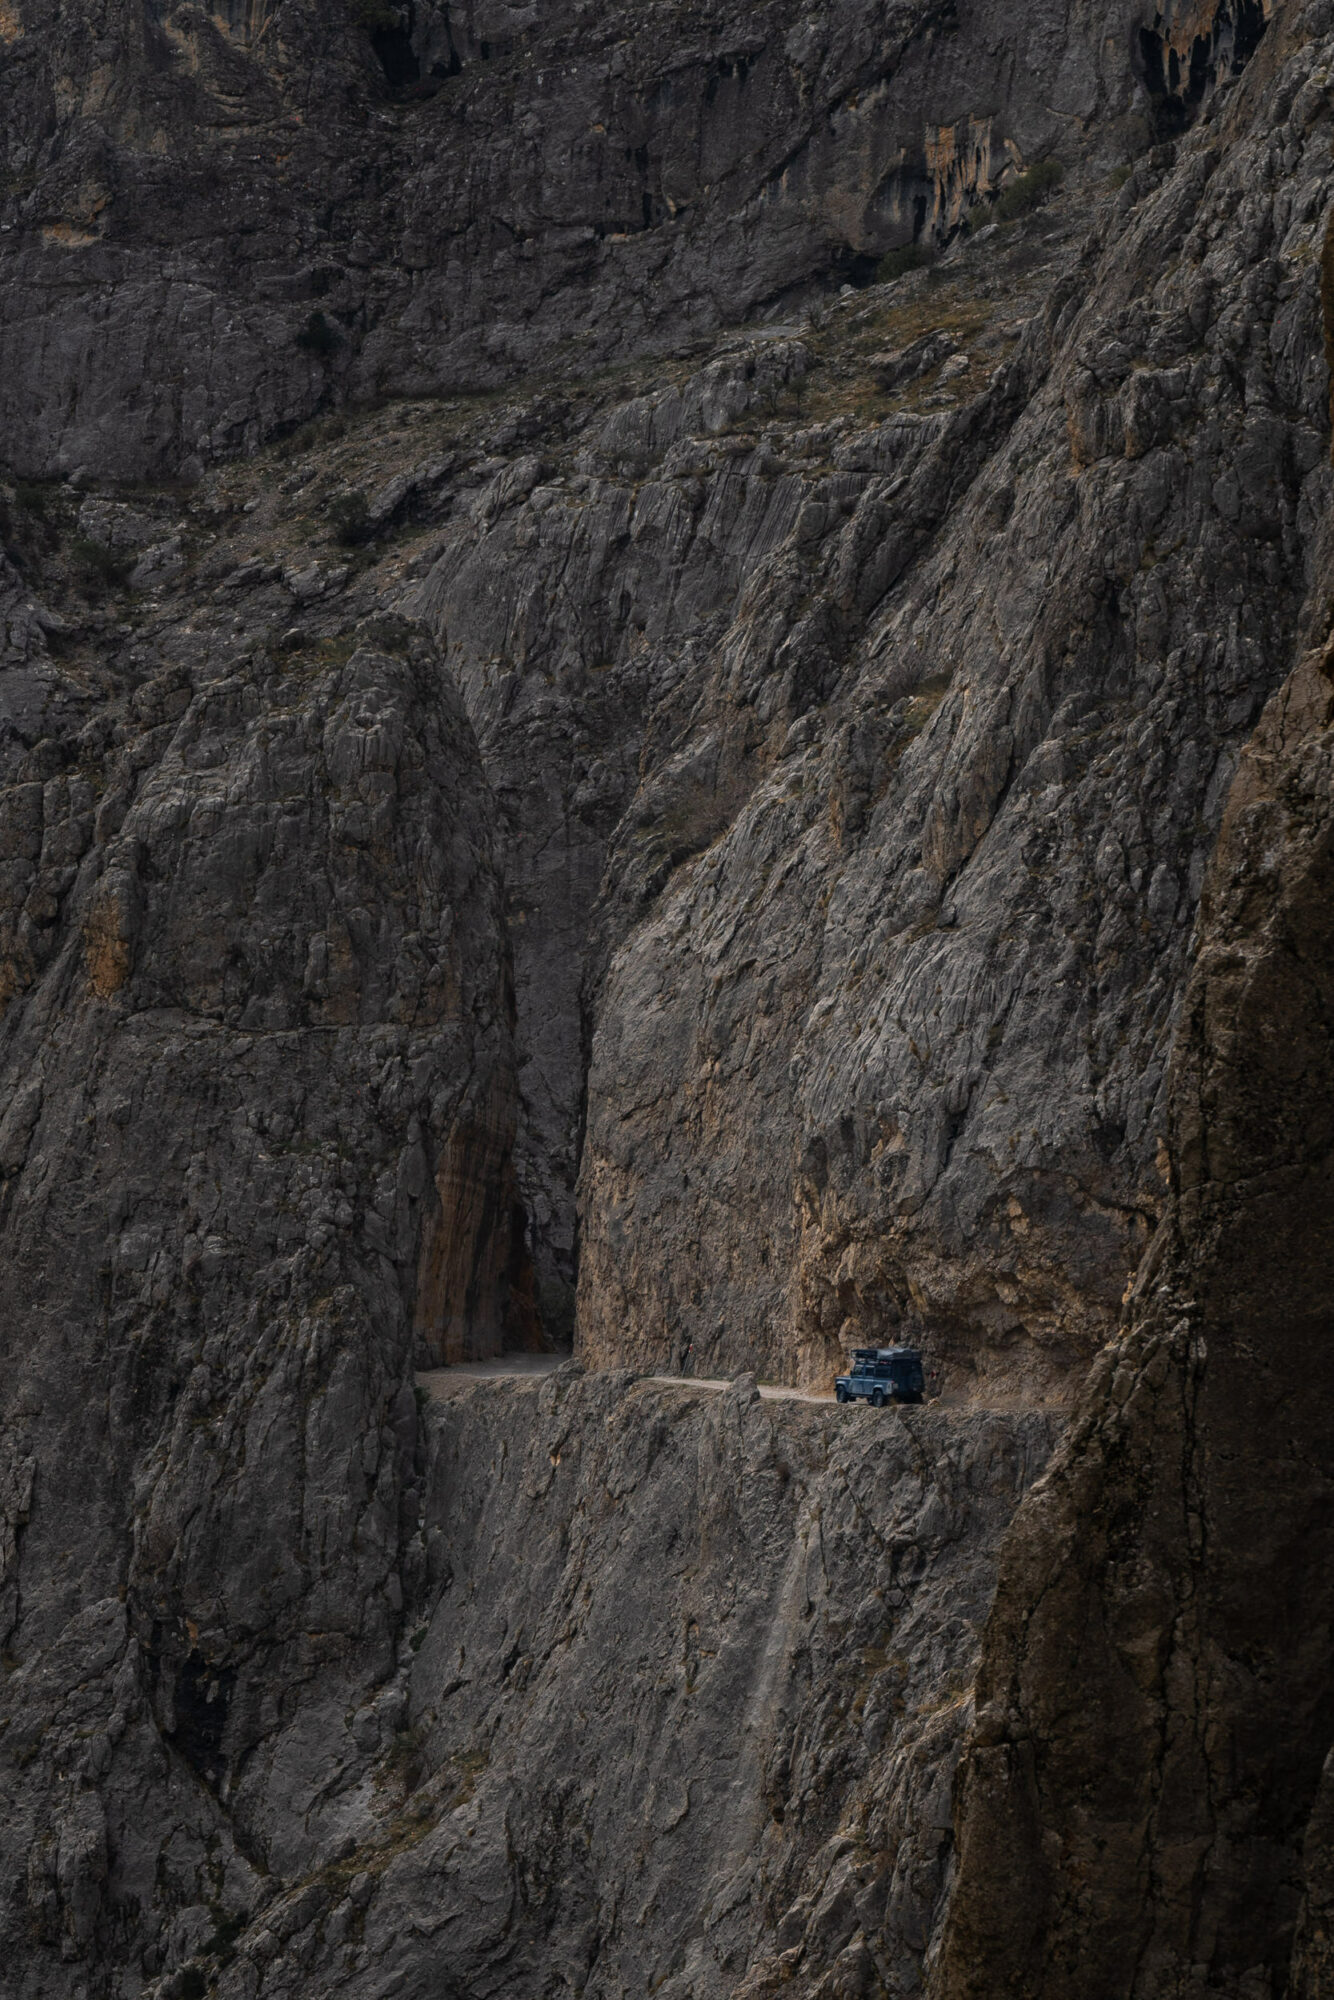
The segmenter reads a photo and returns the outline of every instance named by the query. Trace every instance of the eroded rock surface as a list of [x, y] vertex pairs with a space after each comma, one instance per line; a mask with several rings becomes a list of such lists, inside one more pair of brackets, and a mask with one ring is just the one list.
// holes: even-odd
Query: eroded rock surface
[[[0, 0], [0, 393], [8, 471], [0, 493], [0, 1766], [0, 1955], [22, 2000], [360, 1995], [815, 1995], [1221, 1992], [1245, 2000], [1328, 1985], [1329, 1814], [1323, 1483], [1326, 674], [1329, 576], [1328, 335], [1319, 294], [1334, 131], [1328, 3], [1088, 16], [1060, 7], [749, 12], [259, 8], [62, 14]], [[664, 1369], [825, 1382], [853, 1343], [922, 1337], [956, 1406], [889, 1415], [634, 1382]], [[1128, 1321], [1008, 1556], [952, 1845], [948, 1801], [1002, 1534], [1092, 1356], [1161, 1221]], [[470, 1389], [422, 1421], [412, 1366], [575, 1337], [589, 1372]]]
[[608, 900], [623, 924], [596, 1005], [582, 1179], [581, 1338], [588, 1354], [664, 1355], [689, 1338], [706, 1369], [758, 1350], [774, 1368], [820, 1380], [851, 1344], [905, 1329], [1001, 1387], [1039, 1396], [1071, 1378], [1108, 1334], [1161, 1204], [1162, 1081], [1201, 879], [1236, 756], [1287, 665], [1320, 567], [1329, 490], [1317, 265], [1330, 179], [1327, 94], [1301, 35], [1268, 41], [1216, 122], [1145, 161], [1068, 262], [1053, 245], [1043, 305], [1010, 358], [952, 410], [845, 433], [829, 451], [829, 471], [768, 547], [674, 747], [642, 781], [642, 815], [656, 831], [676, 801], [749, 793], [724, 828], [698, 810], [708, 852], [672, 877], [633, 928], [621, 914], [634, 886], [635, 806], [614, 841]]
[[48, 0], [8, 0], [0, 24], [0, 121], [7, 171], [0, 197], [0, 419], [8, 457], [25, 473], [91, 471], [126, 477], [186, 473], [350, 395], [498, 386], [558, 362], [565, 372], [695, 336], [821, 285], [866, 276], [887, 248], [941, 238], [1020, 167], [1057, 147], [1112, 164], [1142, 144], [1158, 75], [1136, 76], [1134, 6], [1092, 18], [1078, 6], [965, 8], [855, 0], [814, 14], [797, 0], [754, 7], [455, 5], [349, 6], [342, 0], [143, 8], [130, 0], [70, 16]]
[[396, 1679], [350, 1722], [334, 1792], [347, 1851], [266, 1908], [217, 1979], [219, 1996], [426, 1990], [444, 1976], [461, 1992], [708, 1995], [914, 1991], [944, 1884], [950, 1779], [965, 1719], [978, 1621], [989, 1601], [996, 1543], [1019, 1494], [1046, 1461], [1054, 1429], [1048, 1417], [859, 1412], [760, 1401], [750, 1377], [721, 1394], [565, 1370], [543, 1382], [477, 1383], [430, 1412], [422, 1506], [427, 1582]]
[[[85, 1963], [105, 1992], [130, 1963], [137, 1983], [206, 1923], [208, 1901], [308, 1856], [319, 1825], [269, 1824], [294, 1751], [392, 1662], [402, 1597], [401, 1540], [419, 1505], [409, 1477], [417, 1414], [407, 1373], [417, 1341], [500, 1345], [512, 1310], [510, 1212], [496, 1202], [504, 1141], [471, 1162], [483, 1199], [464, 1255], [456, 1139], [514, 1096], [507, 979], [481, 774], [465, 716], [443, 693], [428, 642], [405, 632], [396, 651], [372, 633], [321, 656], [230, 655], [177, 630], [172, 664], [121, 693], [65, 685], [80, 727], [39, 739], [0, 794], [6, 858], [0, 1228], [3, 1245], [3, 1732], [7, 1808], [4, 1954], [13, 1993], [68, 1991], [69, 1962]], [[452, 1234], [459, 1268], [446, 1315], [435, 1294], [437, 1246]]]
[[[1317, 269], [1330, 143], [1319, 8], [1294, 22], [1200, 25], [1210, 52], [1179, 141], [1141, 151], [1123, 186], [1097, 171], [1168, 90], [1134, 39], [1056, 64], [1087, 120], [1062, 193], [1013, 232], [977, 231], [939, 266], [624, 377], [597, 377], [561, 347], [560, 285], [542, 294], [543, 373], [496, 407], [424, 404], [351, 425], [348, 449], [306, 437], [282, 499], [263, 460], [248, 487], [260, 548], [217, 589], [242, 622], [299, 613], [320, 634], [388, 602], [429, 623], [468, 706], [494, 793], [519, 1018], [512, 1182], [549, 1334], [570, 1337], [577, 1264], [586, 1356], [826, 1381], [854, 1342], [926, 1330], [959, 1382], [998, 1395], [1063, 1398], [1107, 1333], [1162, 1203], [1162, 1076], [1201, 877], [1236, 754], [1298, 642], [1329, 485]], [[437, 96], [394, 103], [375, 130], [397, 164], [443, 120], [480, 117], [498, 85], [546, 90], [527, 22], [507, 54], [456, 38]], [[184, 593], [215, 571], [173, 521], [105, 522], [95, 495], [80, 505], [82, 534], [140, 590]], [[902, 49], [887, 70], [876, 145], [936, 102]], [[982, 15], [920, 50], [958, 99], [990, 28]], [[671, 223], [685, 241], [744, 210], [741, 166]], [[442, 355], [439, 256], [423, 250], [413, 333]], [[1047, 146], [1029, 93], [1003, 65], [1005, 111], [1027, 159]], [[294, 68], [304, 16], [282, 12], [244, 59]], [[334, 108], [295, 135], [292, 176], [314, 172], [302, 146], [350, 147]], [[756, 210], [778, 244], [803, 177], [789, 146], [782, 193]], [[777, 130], [789, 113], [768, 37], [753, 80]], [[464, 228], [455, 259], [470, 284], [501, 282]], [[326, 39], [324, 64], [372, 55], [349, 26]], [[227, 473], [203, 483], [193, 515], [246, 488]], [[512, 1112], [498, 1100], [481, 1121], [506, 1153]], [[627, 288], [628, 235], [597, 281]], [[650, 294], [667, 311], [676, 264], [656, 264]], [[671, 130], [706, 134], [709, 118], [679, 102]], [[708, 289], [683, 249], [680, 281], [698, 302]], [[380, 306], [357, 324], [393, 349]], [[656, 60], [646, 29], [618, 62]], [[421, 364], [419, 388], [456, 379]], [[1085, 33], [1056, 23], [1053, 51]], [[1175, 50], [1186, 22], [1158, 23]]]
[[1015, 1524], [978, 1681], [979, 1714], [958, 1799], [959, 1871], [939, 1982], [941, 1996], [1325, 1993], [1328, 1989], [1330, 1687], [1334, 1668], [1325, 1603], [1334, 1559], [1334, 1504], [1327, 1454], [1334, 1390], [1328, 1354], [1334, 1251], [1330, 1222], [1334, 839], [1334, 688], [1328, 650], [1308, 654], [1269, 705], [1236, 775], [1203, 904], [1199, 950], [1185, 1002], [1172, 1087], [1172, 1204], [1137, 1284], [1130, 1327], [1094, 1369], [1065, 1448]]

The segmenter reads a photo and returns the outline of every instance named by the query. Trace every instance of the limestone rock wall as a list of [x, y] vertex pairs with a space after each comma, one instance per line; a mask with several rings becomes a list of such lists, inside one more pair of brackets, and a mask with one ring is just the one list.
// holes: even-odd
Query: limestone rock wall
[[[394, 650], [371, 634], [320, 655], [255, 656], [177, 629], [174, 659], [124, 692], [65, 684], [69, 720], [16, 759], [0, 799], [7, 863], [0, 1205], [4, 1535], [0, 1538], [6, 1824], [1, 1954], [13, 1994], [65, 1992], [76, 1961], [103, 1991], [135, 1991], [218, 1896], [315, 1850], [320, 1810], [297, 1822], [282, 1800], [292, 1760], [361, 1684], [390, 1665], [402, 1599], [400, 1545], [417, 1518], [410, 1468], [417, 1418], [409, 1381], [419, 1260], [440, 1196], [433, 1168], [477, 1100], [514, 1088], [498, 891], [475, 747], [460, 707], [443, 696], [424, 634]], [[477, 1294], [467, 1338], [484, 1350], [510, 1337], [508, 1287]], [[481, 1211], [471, 1256], [484, 1269], [498, 1262]], [[489, 1191], [500, 1163], [477, 1156], [471, 1169]]]
[[1097, 1363], [1064, 1448], [1015, 1524], [983, 1652], [977, 1716], [956, 1801], [959, 1871], [936, 1989], [941, 1994], [1133, 1995], [1328, 1991], [1328, 1825], [1331, 1657], [1324, 1602], [1334, 1553], [1334, 1518], [1325, 1452], [1330, 1423], [1330, 1038], [1333, 689], [1328, 651], [1308, 653], [1268, 706], [1235, 778], [1201, 911], [1200, 939], [1173, 1065], [1171, 1206], [1138, 1279], [1126, 1333]]
[[[774, 1369], [819, 1381], [852, 1343], [906, 1329], [998, 1392], [1042, 1395], [1074, 1377], [1109, 1333], [1162, 1204], [1163, 1078], [1203, 872], [1235, 760], [1319, 596], [1328, 493], [1318, 263], [1330, 177], [1323, 61], [1296, 25], [1265, 43], [1216, 119], [1144, 162], [1067, 265], [1048, 263], [1046, 300], [1008, 362], [953, 410], [839, 439], [825, 483], [755, 573], [690, 721], [639, 795], [661, 827], [668, 783], [740, 768], [749, 796], [618, 938], [596, 996], [582, 1178], [581, 1337], [589, 1354], [662, 1357], [688, 1343], [706, 1369], [758, 1354]], [[613, 844], [611, 895], [625, 910], [637, 820], [633, 805]]]
[[398, 1673], [336, 1735], [342, 1769], [326, 1788], [343, 1839], [325, 1847], [331, 1861], [294, 1882], [269, 1881], [229, 1961], [200, 1955], [220, 1997], [371, 1993], [448, 1982], [456, 1992], [721, 1995], [914, 1992], [946, 1878], [949, 1783], [964, 1722], [978, 1622], [989, 1598], [996, 1542], [1018, 1496], [1046, 1462], [1054, 1425], [1042, 1416], [853, 1413], [758, 1399], [752, 1379], [721, 1394], [565, 1370], [541, 1383], [474, 1384], [429, 1412], [422, 1502], [423, 1592], [408, 1605]]
[[[1333, 175], [1329, 6], [1103, 15], [1076, 8], [577, 12], [490, 5], [334, 17], [288, 4], [55, 13], [1, 0], [0, 645], [0, 1955], [22, 2000], [410, 1994], [815, 1995], [1201, 1991], [1323, 1991], [1328, 1892], [1323, 1513], [1325, 665], [1331, 474], [1320, 255]], [[634, 1381], [662, 1369], [823, 1382], [856, 1341], [922, 1336], [958, 1404], [899, 1418]], [[1008, 1553], [951, 1840], [947, 1802], [1005, 1524], [1053, 1444], [1054, 1416], [1108, 1336], [1149, 1242], [1129, 1320]], [[422, 1420], [412, 1367], [574, 1333], [589, 1373], [477, 1390]], [[1063, 188], [1016, 227], [946, 236], [1023, 162], [1063, 156]], [[874, 277], [874, 258], [916, 236], [948, 251], [932, 268]]]
[[[494, 1096], [449, 1142], [461, 1162], [488, 1136], [500, 1179], [485, 1204], [525, 1238], [535, 1280], [508, 1253], [474, 1280], [469, 1222], [427, 1245], [424, 1282], [438, 1294], [507, 1281], [521, 1315], [569, 1335], [579, 1257], [587, 1354], [826, 1378], [852, 1341], [929, 1325], [941, 1354], [1000, 1393], [1062, 1394], [1108, 1330], [1160, 1203], [1161, 1072], [1198, 886], [1231, 760], [1295, 640], [1327, 478], [1312, 250], [1326, 189], [1316, 43], [1278, 57], [1279, 33], [1200, 15], [1213, 67], [1181, 113], [1182, 147], [1144, 151], [1151, 87], [1133, 22], [971, 13], [949, 34], [928, 14], [839, 13], [817, 32], [767, 13], [741, 31], [714, 17], [621, 37], [622, 21], [402, 12], [397, 25], [319, 24], [293, 2], [280, 10], [143, 20], [119, 37], [56, 43], [39, 11], [21, 17], [6, 72], [19, 159], [0, 312], [13, 312], [14, 468], [35, 468], [23, 429], [65, 439], [52, 463], [97, 477], [250, 448], [274, 424], [356, 393], [524, 379], [478, 461], [389, 459], [367, 522], [384, 540], [425, 518], [443, 526], [424, 579], [386, 561], [378, 595], [430, 621], [467, 704], [496, 797], [518, 1015], [518, 1097]], [[955, 245], [945, 268], [872, 288], [867, 333], [851, 306], [669, 362], [623, 399], [593, 364], [796, 301], [909, 232], [945, 235], [1002, 176], [1060, 142], [1073, 182], [1051, 228]], [[87, 337], [89, 306], [133, 318], [132, 397], [115, 328]], [[226, 339], [263, 360], [220, 361], [212, 326], [224, 264]], [[648, 221], [622, 214], [622, 174], [649, 179]], [[346, 585], [292, 559], [301, 603]], [[1097, 168], [1127, 152], [1138, 161], [1118, 195]], [[608, 209], [560, 237], [592, 189]], [[924, 222], [903, 190], [924, 173]], [[1188, 23], [1164, 25], [1179, 65]]]
[[1230, 95], [1180, 146], [1154, 149], [1122, 188], [1073, 190], [1024, 251], [982, 238], [940, 270], [853, 298], [791, 333], [755, 338], [624, 402], [541, 397], [503, 431], [406, 603], [434, 626], [470, 708], [500, 805], [517, 984], [522, 1095], [517, 1168], [544, 1283], [569, 1284], [577, 1234], [571, 1188], [580, 1161], [581, 1342], [588, 1357], [826, 1379], [852, 1343], [908, 1329], [989, 1394], [1063, 1395], [1107, 1333], [1162, 1205], [1163, 1075], [1203, 871], [1236, 755], [1297, 640], [1316, 567], [1329, 486], [1317, 256], [1329, 183], [1319, 45], [1267, 39]]
[[7, 170], [0, 196], [0, 412], [8, 459], [25, 475], [86, 469], [130, 479], [196, 471], [344, 398], [509, 385], [517, 373], [570, 372], [700, 335], [817, 284], [865, 274], [884, 250], [958, 222], [963, 194], [994, 183], [933, 169], [939, 130], [990, 119], [997, 173], [1050, 150], [1124, 156], [1149, 96], [1130, 65], [1135, 9], [1122, 4], [1111, 21], [1068, 4], [1021, 10], [855, 0], [815, 16], [791, 0], [752, 9], [606, 6], [361, 8], [303, 0], [215, 9], [122, 0], [69, 14], [45, 0], [10, 0], [3, 21], [0, 116]]

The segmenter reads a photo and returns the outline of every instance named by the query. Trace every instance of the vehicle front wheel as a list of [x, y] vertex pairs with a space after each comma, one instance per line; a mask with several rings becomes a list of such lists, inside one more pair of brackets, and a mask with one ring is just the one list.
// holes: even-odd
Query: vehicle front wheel
[[884, 1406], [885, 1400], [884, 1391], [878, 1388], [873, 1391], [870, 1399], [873, 1407], [880, 1408]]
[[836, 1385], [836, 1401], [841, 1404], [846, 1402], [847, 1398], [847, 1390], [841, 1385]]

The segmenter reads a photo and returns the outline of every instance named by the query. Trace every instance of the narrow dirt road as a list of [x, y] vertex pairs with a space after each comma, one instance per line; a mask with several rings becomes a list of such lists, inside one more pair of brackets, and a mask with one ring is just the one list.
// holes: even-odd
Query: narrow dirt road
[[[482, 1361], [461, 1363], [416, 1373], [416, 1383], [425, 1393], [438, 1400], [447, 1400], [473, 1381], [508, 1377], [540, 1377], [552, 1372], [571, 1357], [564, 1354], [535, 1354], [527, 1352], [513, 1352]], [[833, 1393], [807, 1391], [789, 1387], [761, 1383], [758, 1390], [763, 1400], [793, 1400], [816, 1403], [833, 1403]], [[656, 1384], [720, 1391], [730, 1386], [728, 1379], [660, 1374], [642, 1378]]]

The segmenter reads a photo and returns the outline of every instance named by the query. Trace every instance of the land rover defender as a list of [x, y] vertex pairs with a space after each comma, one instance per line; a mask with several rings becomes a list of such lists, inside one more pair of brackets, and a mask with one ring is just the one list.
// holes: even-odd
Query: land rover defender
[[840, 1403], [859, 1398], [868, 1400], [878, 1408], [890, 1401], [901, 1404], [921, 1404], [924, 1398], [925, 1378], [921, 1351], [907, 1346], [854, 1349], [851, 1372], [836, 1379], [836, 1398]]

